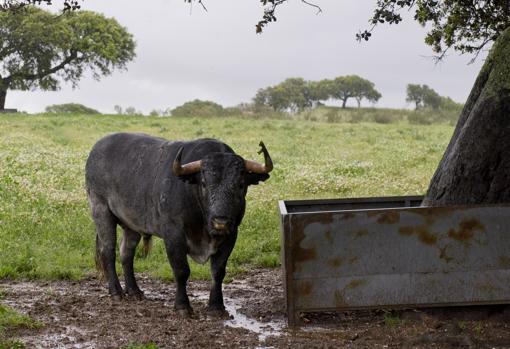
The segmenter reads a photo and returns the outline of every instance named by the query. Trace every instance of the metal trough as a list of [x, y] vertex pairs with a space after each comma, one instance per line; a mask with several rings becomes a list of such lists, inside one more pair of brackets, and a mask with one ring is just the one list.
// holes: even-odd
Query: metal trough
[[387, 197], [381, 198], [295, 201], [280, 201], [282, 241], [282, 258], [288, 320], [290, 326], [299, 325], [300, 312], [338, 311], [352, 309], [417, 307], [510, 303], [510, 206], [419, 207], [422, 197]]

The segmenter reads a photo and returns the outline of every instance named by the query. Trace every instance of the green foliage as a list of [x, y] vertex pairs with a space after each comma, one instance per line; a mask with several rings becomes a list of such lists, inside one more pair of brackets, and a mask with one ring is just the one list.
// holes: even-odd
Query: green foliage
[[443, 55], [450, 47], [462, 53], [478, 53], [488, 43], [497, 39], [510, 25], [510, 3], [506, 0], [477, 1], [451, 0], [423, 0], [419, 1], [409, 0], [378, 0], [377, 5], [371, 20], [372, 28], [356, 35], [358, 40], [369, 39], [373, 28], [379, 23], [397, 24], [402, 22], [401, 11], [414, 8], [414, 19], [424, 26], [430, 28], [425, 38], [425, 42], [436, 52]]
[[[449, 125], [414, 126], [404, 122], [385, 124], [364, 121], [378, 111], [374, 109], [335, 109], [349, 117], [349, 112], [355, 112], [364, 117], [359, 123], [330, 123], [299, 120], [238, 118], [233, 116], [212, 118], [180, 117], [161, 118], [114, 115], [33, 115], [29, 117], [13, 114], [0, 117], [0, 237], [0, 278], [78, 279], [89, 274], [95, 275], [94, 258], [95, 229], [91, 219], [84, 186], [84, 165], [91, 148], [98, 139], [109, 133], [120, 131], [147, 133], [172, 140], [196, 138], [196, 132], [200, 128], [203, 137], [215, 137], [224, 141], [246, 159], [262, 160], [257, 151], [260, 140], [264, 141], [273, 158], [275, 167], [269, 180], [248, 189], [246, 214], [239, 231], [239, 237], [228, 265], [228, 274], [233, 275], [257, 267], [279, 265], [280, 237], [277, 201], [283, 199], [298, 199], [422, 194], [426, 188], [453, 130]], [[170, 280], [172, 276], [161, 239], [155, 238], [152, 253], [145, 259], [135, 258], [135, 271]], [[209, 266], [191, 263], [192, 278], [209, 278]], [[389, 110], [387, 115], [399, 115], [397, 110]], [[333, 109], [320, 107], [325, 112]]]
[[450, 98], [446, 98], [442, 97], [435, 91], [431, 88], [426, 85], [422, 85], [408, 84], [406, 90], [407, 95], [406, 100], [408, 102], [414, 102], [417, 110], [424, 107], [427, 108], [431, 108], [436, 110], [440, 108], [443, 102], [449, 105], [447, 107], [451, 107], [450, 101], [453, 102]]
[[313, 91], [313, 84], [301, 78], [289, 78], [275, 86], [268, 87], [264, 89], [259, 89], [253, 100], [256, 106], [260, 107], [265, 106], [269, 106], [274, 110], [280, 112], [289, 111], [293, 113], [304, 110], [311, 107], [316, 97]]
[[[25, 6], [46, 4], [47, 5], [51, 5], [53, 1], [49, 0], [0, 0], [0, 11], [18, 11]], [[64, 0], [62, 6], [62, 12], [67, 12], [77, 10], [81, 8], [79, 0]]]
[[45, 108], [45, 112], [50, 113], [67, 114], [71, 113], [78, 114], [100, 114], [100, 112], [96, 110], [77, 103], [69, 103], [65, 104], [51, 105]]
[[384, 315], [384, 322], [387, 327], [397, 327], [403, 325], [405, 322], [405, 320], [401, 319], [398, 313], [386, 312]]
[[10, 339], [10, 335], [9, 331], [20, 328], [27, 328], [31, 329], [38, 328], [42, 326], [42, 324], [33, 320], [29, 317], [21, 314], [17, 312], [11, 308], [4, 305], [0, 304], [0, 349], [21, 349], [25, 347], [23, 343], [16, 340]]
[[277, 85], [258, 90], [253, 100], [254, 104], [257, 108], [270, 107], [274, 110], [280, 112], [290, 111], [291, 113], [302, 112], [316, 106], [320, 105], [321, 101], [325, 101], [329, 99], [338, 99], [342, 101], [345, 108], [346, 103], [349, 98], [356, 98], [359, 108], [361, 105], [361, 101], [365, 99], [373, 103], [377, 102], [382, 95], [374, 88], [374, 83], [355, 75], [350, 76], [340, 77], [333, 80], [307, 81], [301, 78], [289, 78]]
[[342, 101], [342, 106], [344, 109], [349, 98], [356, 98], [359, 108], [363, 99], [366, 99], [370, 102], [375, 103], [381, 98], [381, 94], [375, 89], [373, 83], [356, 75], [351, 75], [334, 78], [329, 84], [329, 98], [336, 99]]
[[391, 123], [405, 123], [406, 121], [412, 124], [427, 125], [439, 123], [443, 123], [452, 124], [456, 122], [459, 116], [462, 105], [454, 102], [448, 98], [443, 99], [448, 101], [448, 107], [435, 110], [431, 108], [422, 108], [418, 111], [403, 109], [375, 108], [344, 108], [329, 106], [321, 106], [312, 110], [306, 111], [297, 115], [296, 119], [334, 123], [349, 123], [372, 122], [384, 124]]
[[426, 113], [418, 112], [414, 112], [416, 113], [410, 114], [407, 118], [410, 124], [421, 125], [430, 125], [434, 123], [434, 119], [430, 114]]
[[71, 83], [74, 88], [86, 70], [90, 71], [97, 80], [101, 76], [111, 74], [114, 69], [125, 69], [128, 62], [134, 58], [135, 43], [130, 33], [113, 18], [107, 18], [102, 15], [87, 11], [67, 12], [59, 16], [55, 15], [36, 7], [27, 7], [16, 11], [10, 11], [0, 12], [0, 43], [2, 43], [0, 51], [0, 91], [5, 91], [9, 89], [28, 90], [39, 88], [43, 90], [58, 90], [61, 80]]
[[415, 114], [408, 115], [407, 119], [412, 124], [429, 125], [433, 123], [444, 122], [455, 124], [463, 107], [463, 105], [454, 101], [449, 97], [440, 96], [436, 91], [426, 85], [422, 85], [408, 84], [406, 90], [407, 94], [406, 101], [415, 103]]
[[18, 340], [4, 340], [6, 341], [0, 340], [0, 349], [24, 349], [25, 347], [24, 343]]
[[171, 111], [171, 115], [177, 117], [216, 117], [225, 115], [224, 108], [220, 105], [214, 102], [208, 101], [203, 101], [197, 99], [185, 103], [181, 106], [177, 107]]

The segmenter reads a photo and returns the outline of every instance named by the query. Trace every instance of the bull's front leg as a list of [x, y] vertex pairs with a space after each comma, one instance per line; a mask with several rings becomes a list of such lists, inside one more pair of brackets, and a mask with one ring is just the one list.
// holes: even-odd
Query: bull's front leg
[[187, 293], [186, 286], [190, 273], [189, 265], [187, 259], [187, 247], [184, 238], [175, 237], [171, 239], [165, 239], [165, 245], [168, 259], [172, 268], [176, 284], [176, 291], [174, 307], [177, 312], [180, 315], [184, 317], [190, 317], [193, 312]]
[[220, 317], [224, 317], [229, 315], [225, 309], [222, 290], [222, 285], [226, 272], [226, 268], [227, 262], [235, 244], [237, 235], [237, 231], [232, 232], [234, 233], [229, 234], [217, 253], [211, 256], [211, 270], [212, 282], [207, 312], [209, 316]]

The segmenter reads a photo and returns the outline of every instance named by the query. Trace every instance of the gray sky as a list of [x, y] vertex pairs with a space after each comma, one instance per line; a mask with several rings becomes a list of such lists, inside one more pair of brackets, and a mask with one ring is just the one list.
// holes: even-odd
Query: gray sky
[[8, 92], [6, 107], [34, 112], [41, 111], [48, 105], [73, 102], [81, 103], [106, 113], [113, 112], [114, 105], [132, 106], [147, 113], [154, 109], [173, 108], [195, 98], [215, 101], [225, 106], [231, 106], [251, 100], [258, 88], [276, 84], [288, 77], [300, 77], [313, 80], [356, 74], [373, 81], [383, 96], [376, 106], [401, 108], [412, 106], [405, 103], [405, 88], [408, 83], [427, 84], [441, 94], [463, 103], [468, 95], [485, 56], [481, 55], [474, 64], [468, 65], [471, 57], [451, 53], [445, 61], [437, 65], [430, 59], [433, 53], [423, 42], [426, 31], [409, 16], [398, 26], [379, 26], [369, 42], [357, 43], [355, 36], [359, 29], [365, 29], [376, 0], [315, 0], [324, 11], [316, 16], [316, 10], [303, 4], [298, 0], [291, 0], [278, 11], [278, 22], [270, 24], [261, 35], [255, 34], [254, 26], [263, 15], [259, 0], [204, 0], [209, 12], [204, 12], [198, 4], [191, 6], [180, 0], [154, 0], [146, 1], [124, 0], [84, 0], [83, 9], [96, 11], [115, 18], [133, 34], [137, 43], [135, 60], [129, 64], [127, 71], [117, 72], [96, 82], [88, 74], [74, 90], [67, 84], [58, 92]]

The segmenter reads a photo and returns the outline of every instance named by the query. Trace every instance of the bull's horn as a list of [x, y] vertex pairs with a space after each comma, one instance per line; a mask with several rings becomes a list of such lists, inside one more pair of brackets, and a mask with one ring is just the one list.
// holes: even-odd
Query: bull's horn
[[273, 164], [270, 156], [263, 142], [261, 141], [259, 145], [261, 148], [258, 152], [258, 154], [264, 153], [265, 164], [263, 165], [257, 162], [250, 160], [245, 160], [245, 166], [247, 171], [249, 172], [262, 174], [271, 172], [273, 168]]
[[201, 168], [201, 165], [202, 161], [200, 160], [191, 162], [184, 165], [181, 165], [181, 160], [183, 148], [182, 146], [178, 151], [178, 152], [174, 160], [172, 168], [174, 174], [178, 176], [182, 176], [191, 174], [199, 172]]

